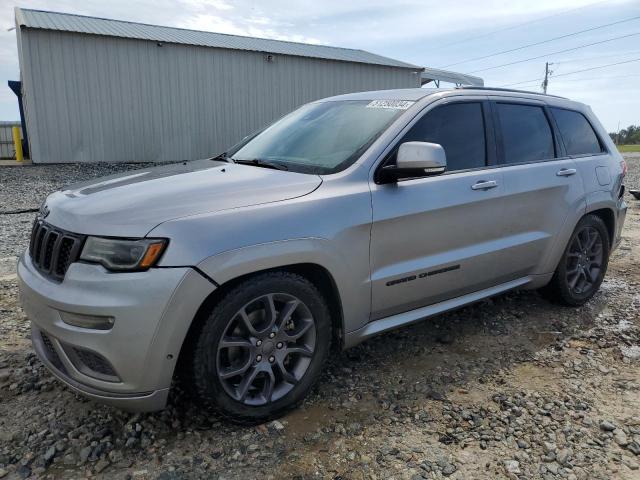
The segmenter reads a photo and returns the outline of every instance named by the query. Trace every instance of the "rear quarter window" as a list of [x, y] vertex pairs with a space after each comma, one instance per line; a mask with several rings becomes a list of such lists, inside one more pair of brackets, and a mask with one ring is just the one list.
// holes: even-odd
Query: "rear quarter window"
[[588, 120], [579, 112], [557, 108], [550, 108], [555, 119], [566, 149], [567, 155], [590, 155], [602, 153], [603, 149], [601, 144], [596, 134]]

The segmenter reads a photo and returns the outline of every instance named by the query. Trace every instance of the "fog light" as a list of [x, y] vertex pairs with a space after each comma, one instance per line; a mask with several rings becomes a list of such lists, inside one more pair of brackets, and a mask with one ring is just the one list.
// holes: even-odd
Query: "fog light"
[[115, 319], [113, 317], [105, 316], [97, 316], [80, 314], [68, 312], [60, 311], [60, 316], [64, 323], [74, 326], [88, 329], [109, 330], [113, 327]]

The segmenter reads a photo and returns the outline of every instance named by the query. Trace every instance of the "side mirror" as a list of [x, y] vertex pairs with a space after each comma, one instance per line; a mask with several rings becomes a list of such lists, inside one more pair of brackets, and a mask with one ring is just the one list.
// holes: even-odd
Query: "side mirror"
[[397, 154], [396, 164], [383, 167], [381, 179], [384, 183], [394, 182], [402, 178], [411, 178], [435, 175], [443, 173], [446, 169], [447, 164], [445, 151], [441, 145], [427, 142], [406, 142], [400, 145]]

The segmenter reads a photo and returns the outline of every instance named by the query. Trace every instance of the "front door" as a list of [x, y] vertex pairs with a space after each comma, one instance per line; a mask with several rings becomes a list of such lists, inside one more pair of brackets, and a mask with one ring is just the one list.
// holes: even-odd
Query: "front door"
[[[411, 127], [396, 147], [406, 141], [426, 141], [443, 145], [447, 158], [447, 173], [437, 176], [405, 180], [390, 184], [372, 184], [373, 221], [371, 243], [372, 320], [413, 309], [494, 285], [505, 281], [505, 270], [499, 260], [502, 247], [502, 219], [504, 188], [502, 172], [495, 163], [495, 154], [488, 102], [464, 100], [437, 105], [431, 109]], [[385, 162], [394, 162], [393, 151]]]

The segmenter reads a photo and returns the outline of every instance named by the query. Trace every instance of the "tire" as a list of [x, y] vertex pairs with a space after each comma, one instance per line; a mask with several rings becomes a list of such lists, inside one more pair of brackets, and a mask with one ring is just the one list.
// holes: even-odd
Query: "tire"
[[[556, 303], [568, 306], [581, 306], [593, 297], [600, 287], [607, 269], [610, 250], [610, 240], [606, 225], [600, 217], [593, 215], [587, 215], [581, 219], [570, 238], [560, 261], [549, 284], [541, 289], [541, 293], [550, 300]], [[576, 270], [578, 277], [576, 281]]]
[[303, 276], [287, 272], [268, 272], [251, 277], [234, 287], [211, 308], [203, 323], [192, 352], [190, 377], [198, 399], [231, 421], [243, 424], [258, 424], [283, 415], [301, 402], [317, 381], [331, 347], [331, 319], [325, 300], [316, 287]]

